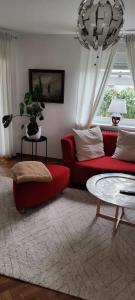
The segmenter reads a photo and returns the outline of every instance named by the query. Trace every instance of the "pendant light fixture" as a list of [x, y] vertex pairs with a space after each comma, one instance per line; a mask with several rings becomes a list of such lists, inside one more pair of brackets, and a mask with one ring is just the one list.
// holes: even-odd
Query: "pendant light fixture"
[[119, 34], [124, 22], [123, 15], [124, 17], [124, 4], [122, 0], [82, 0], [79, 7], [77, 27], [77, 37], [82, 46], [88, 49], [94, 48], [94, 50], [98, 50], [100, 46], [104, 50], [118, 42], [119, 38], [120, 38]]

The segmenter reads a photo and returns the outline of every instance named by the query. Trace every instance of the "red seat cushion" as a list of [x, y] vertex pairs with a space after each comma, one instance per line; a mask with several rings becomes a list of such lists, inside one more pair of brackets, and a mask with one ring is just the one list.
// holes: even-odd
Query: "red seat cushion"
[[118, 172], [122, 173], [135, 174], [135, 163], [131, 162], [132, 163], [129, 162], [113, 159], [111, 157], [105, 156], [104, 157], [98, 158], [88, 161], [84, 161], [80, 162], [76, 161], [71, 171], [71, 178], [73, 181], [74, 182], [82, 184], [85, 184], [89, 177], [90, 177], [97, 174], [112, 172]]
[[68, 186], [69, 182], [70, 174], [70, 169], [64, 166], [58, 165], [48, 164], [46, 165], [52, 175], [53, 179], [53, 181], [49, 182], [27, 182], [19, 184], [15, 182], [13, 182], [13, 190], [15, 203], [17, 210], [21, 210], [25, 208], [29, 208], [38, 204], [44, 201], [48, 200], [56, 195], [61, 192], [64, 188]]

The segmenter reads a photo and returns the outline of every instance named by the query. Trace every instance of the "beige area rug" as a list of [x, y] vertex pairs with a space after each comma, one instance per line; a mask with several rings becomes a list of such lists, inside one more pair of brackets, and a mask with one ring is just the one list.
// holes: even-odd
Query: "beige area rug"
[[[0, 273], [6, 275], [49, 288], [90, 300], [135, 300], [135, 229], [121, 224], [118, 233], [112, 241], [112, 222], [100, 218], [94, 220], [96, 207], [95, 203], [87, 191], [82, 191], [74, 189], [68, 188], [53, 201], [32, 210], [25, 215], [21, 215], [16, 211], [13, 200], [12, 191], [12, 179], [1, 177], [0, 180]], [[135, 221], [135, 211], [130, 210], [126, 210], [127, 215], [130, 219]], [[104, 206], [102, 210], [113, 211], [112, 206]]]

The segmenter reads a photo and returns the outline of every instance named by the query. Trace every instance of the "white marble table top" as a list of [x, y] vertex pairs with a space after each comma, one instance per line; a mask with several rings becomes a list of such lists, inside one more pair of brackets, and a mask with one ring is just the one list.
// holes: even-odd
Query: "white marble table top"
[[131, 208], [135, 209], [135, 196], [129, 195], [125, 195], [120, 193], [120, 190], [127, 190], [134, 191], [135, 193], [135, 176], [130, 175], [121, 173], [106, 173], [98, 175], [92, 177], [87, 181], [86, 186], [89, 192], [97, 198], [105, 202], [106, 202], [119, 206], [124, 207]]

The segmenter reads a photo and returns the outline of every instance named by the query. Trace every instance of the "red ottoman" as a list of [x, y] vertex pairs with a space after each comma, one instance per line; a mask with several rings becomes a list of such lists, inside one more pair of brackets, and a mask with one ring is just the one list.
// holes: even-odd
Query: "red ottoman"
[[18, 184], [14, 181], [13, 182], [13, 191], [16, 208], [20, 211], [27, 208], [30, 208], [39, 204], [42, 202], [46, 201], [53, 197], [59, 193], [65, 188], [69, 185], [70, 174], [70, 170], [67, 167], [59, 165], [48, 164], [46, 165], [52, 175], [53, 179], [53, 181], [49, 182], [26, 182]]

